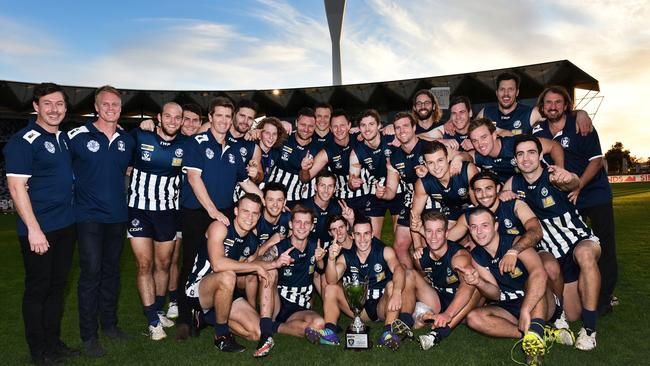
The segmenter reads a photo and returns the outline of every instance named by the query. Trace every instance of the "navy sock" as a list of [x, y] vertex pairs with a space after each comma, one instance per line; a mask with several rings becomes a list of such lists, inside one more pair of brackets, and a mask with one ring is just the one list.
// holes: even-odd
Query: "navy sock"
[[537, 318], [533, 318], [530, 325], [529, 330], [534, 332], [538, 334], [542, 340], [543, 338], [544, 340], [544, 332], [545, 322], [543, 319]]
[[412, 315], [413, 314], [401, 312], [403, 313], [400, 313], [398, 318], [407, 325], [411, 328], [413, 328], [414, 324], [414, 320], [412, 316]]
[[159, 322], [159, 319], [157, 311], [155, 307], [155, 302], [154, 304], [147, 306], [143, 306], [144, 313], [148, 321], [148, 324], [152, 326], [157, 326]]
[[273, 322], [271, 318], [267, 317], [264, 317], [260, 319], [260, 330], [261, 334], [269, 336], [273, 334]]
[[274, 334], [278, 332], [279, 327], [282, 323], [275, 321], [273, 323], [272, 334]]
[[162, 311], [166, 298], [166, 295], [160, 296], [157, 295], [155, 298], [155, 302], [154, 304], [156, 308], [156, 311]]
[[231, 331], [230, 330], [228, 326], [227, 323], [222, 323], [224, 324], [218, 323], [217, 323], [214, 328], [215, 330], [215, 336], [219, 337], [227, 334]]
[[555, 310], [552, 316], [549, 320], [549, 323], [553, 323], [558, 319], [560, 318], [563, 312], [563, 308], [562, 301], [555, 297], [555, 301], [556, 307], [555, 305]]
[[391, 325], [389, 324], [385, 324], [387, 325], [384, 325], [383, 329], [386, 333], [386, 331], [391, 331]]
[[439, 338], [441, 340], [447, 337], [451, 334], [452, 329], [448, 326], [444, 326], [446, 327], [442, 327], [433, 329], [433, 331], [435, 331]]
[[177, 302], [178, 290], [170, 290], [169, 292], [168, 290], [169, 300], [171, 302]]
[[198, 316], [200, 317], [200, 321], [201, 321], [206, 324], [210, 325], [215, 326], [217, 325], [216, 320], [216, 314], [213, 308], [211, 310], [205, 313], [199, 312]]
[[[584, 328], [588, 330], [595, 331], [596, 329], [597, 311], [595, 310], [588, 310], [583, 308], [581, 316]], [[589, 335], [592, 332], [588, 332]]]
[[326, 323], [325, 326], [326, 329], [330, 329], [331, 330], [335, 333], [338, 333], [338, 326], [336, 324], [330, 323]]

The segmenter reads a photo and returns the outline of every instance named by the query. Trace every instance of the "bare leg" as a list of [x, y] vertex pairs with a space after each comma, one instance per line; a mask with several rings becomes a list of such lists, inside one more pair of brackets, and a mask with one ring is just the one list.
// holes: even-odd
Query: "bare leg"
[[153, 261], [154, 253], [153, 240], [149, 238], [134, 237], [130, 239], [132, 249], [136, 260], [137, 272], [136, 280], [138, 289], [143, 306], [150, 306], [154, 304], [155, 300], [155, 285], [153, 275]]
[[324, 319], [326, 323], [336, 324], [342, 311], [351, 318], [353, 314], [344, 296], [343, 290], [339, 284], [334, 285], [327, 285], [325, 289], [323, 302], [324, 314]]
[[178, 288], [179, 270], [178, 266], [178, 262], [180, 255], [180, 247], [182, 244], [182, 238], [177, 238], [175, 242], [172, 257], [169, 273], [168, 291], [176, 291]]
[[165, 296], [167, 291], [170, 275], [170, 268], [172, 256], [174, 248], [174, 241], [162, 242], [154, 242], [155, 262], [153, 277], [155, 285], [155, 292], [156, 296]]
[[395, 241], [393, 247], [400, 262], [408, 269], [413, 268], [413, 264], [411, 258], [410, 250], [411, 244], [411, 236], [410, 229], [404, 226], [398, 225], [395, 232]]
[[248, 302], [248, 301], [242, 298], [238, 298], [233, 302], [229, 316], [228, 324], [234, 333], [252, 341], [259, 340], [260, 336], [260, 332], [259, 323], [260, 319], [259, 315], [255, 310]]
[[291, 335], [297, 337], [303, 337], [305, 333], [305, 329], [309, 327], [320, 330], [324, 328], [325, 322], [321, 316], [312, 310], [305, 310], [303, 311], [299, 311], [293, 314], [283, 323], [278, 327], [278, 332]]
[[518, 328], [518, 319], [507, 311], [497, 306], [484, 306], [486, 307], [477, 308], [471, 311], [467, 316], [467, 323], [470, 328], [480, 333], [494, 337], [517, 338], [521, 338], [521, 333]]
[[588, 310], [597, 310], [598, 298], [600, 292], [601, 278], [598, 263], [601, 250], [598, 244], [589, 240], [585, 240], [578, 243], [574, 251], [574, 257], [580, 268], [580, 273], [578, 282], [578, 286], [582, 307]]
[[370, 217], [371, 222], [373, 230], [373, 236], [381, 240], [381, 233], [384, 220], [384, 219], [383, 215], [382, 217]]

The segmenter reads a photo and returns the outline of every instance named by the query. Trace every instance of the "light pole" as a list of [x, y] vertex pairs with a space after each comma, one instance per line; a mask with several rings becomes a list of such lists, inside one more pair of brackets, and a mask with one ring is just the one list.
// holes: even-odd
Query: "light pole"
[[346, 0], [324, 0], [326, 10], [326, 14], [330, 33], [332, 46], [332, 65], [333, 85], [341, 85], [342, 81], [341, 62], [340, 41], [342, 29], [344, 14]]

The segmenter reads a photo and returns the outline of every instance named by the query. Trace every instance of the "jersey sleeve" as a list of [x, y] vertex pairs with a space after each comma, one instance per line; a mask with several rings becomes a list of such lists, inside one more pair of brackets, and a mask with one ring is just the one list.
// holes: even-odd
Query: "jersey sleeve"
[[187, 172], [187, 170], [195, 170], [202, 171], [204, 167], [205, 161], [204, 155], [202, 153], [201, 144], [195, 139], [202, 135], [195, 135], [185, 144], [186, 150], [184, 155], [183, 164], [183, 172]]
[[32, 146], [22, 139], [18, 139], [12, 138], [6, 145], [3, 150], [5, 160], [6, 172], [6, 176], [12, 176], [31, 177], [33, 173], [32, 169], [33, 157], [33, 153]]
[[602, 157], [603, 155], [598, 135], [597, 131], [594, 128], [593, 132], [589, 133], [588, 135], [583, 137], [582, 146], [585, 156], [590, 161], [596, 158]]

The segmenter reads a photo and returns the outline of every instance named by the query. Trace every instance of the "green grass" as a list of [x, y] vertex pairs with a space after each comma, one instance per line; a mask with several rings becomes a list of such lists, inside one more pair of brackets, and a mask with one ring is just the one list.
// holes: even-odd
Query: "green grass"
[[[134, 364], [143, 365], [215, 364], [246, 364], [257, 363], [266, 365], [295, 364], [393, 364], [398, 363], [460, 365], [511, 365], [510, 352], [514, 340], [492, 339], [478, 334], [461, 325], [437, 348], [423, 353], [415, 343], [408, 343], [396, 353], [383, 349], [360, 352], [348, 351], [338, 348], [311, 345], [304, 340], [282, 335], [276, 336], [276, 347], [268, 359], [252, 360], [251, 353], [255, 345], [251, 342], [243, 342], [248, 348], [245, 354], [232, 355], [220, 353], [212, 346], [210, 329], [205, 330], [200, 338], [178, 343], [173, 340], [174, 329], [167, 330], [170, 337], [160, 342], [151, 342], [141, 335], [146, 326], [135, 285], [135, 266], [130, 247], [126, 244], [122, 264], [122, 288], [119, 308], [120, 326], [137, 339], [128, 343], [101, 339], [108, 353], [104, 358], [97, 360], [80, 357], [68, 363], [74, 365]], [[614, 184], [614, 203], [616, 222], [619, 268], [619, 280], [616, 292], [622, 303], [610, 314], [598, 320], [598, 348], [592, 352], [583, 352], [560, 345], [554, 346], [546, 359], [546, 364], [603, 365], [643, 364], [649, 351], [650, 325], [646, 311], [650, 306], [650, 273], [647, 269], [650, 262], [650, 228], [647, 223], [650, 213], [650, 183]], [[0, 222], [0, 308], [4, 312], [0, 326], [0, 364], [12, 365], [29, 363], [29, 358], [24, 335], [21, 311], [21, 302], [23, 287], [23, 266], [14, 228], [14, 216], [2, 214]], [[63, 339], [72, 346], [80, 346], [77, 314], [76, 283], [79, 273], [76, 254], [68, 288], [63, 325]], [[372, 327], [372, 338], [376, 340], [381, 326], [375, 323]], [[390, 243], [393, 238], [386, 224], [383, 238]], [[572, 329], [577, 330], [580, 324], [573, 324]]]

